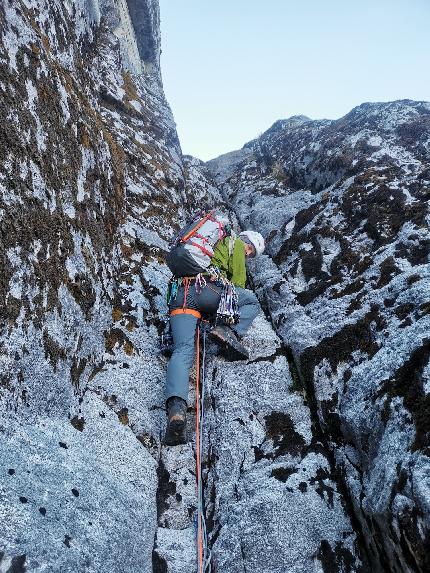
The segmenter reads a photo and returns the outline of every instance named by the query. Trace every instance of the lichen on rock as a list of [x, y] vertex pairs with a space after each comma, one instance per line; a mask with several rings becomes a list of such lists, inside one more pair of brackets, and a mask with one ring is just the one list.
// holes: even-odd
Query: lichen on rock
[[393, 571], [425, 571], [429, 565], [426, 547], [429, 538], [428, 479], [423, 468], [428, 466], [428, 343], [429, 255], [429, 175], [430, 103], [407, 101], [361, 105], [339, 120], [312, 121], [305, 117], [281, 121], [241, 150], [210, 161], [206, 166], [245, 226], [259, 227], [267, 239], [268, 253], [254, 268], [253, 280], [285, 345], [290, 348], [306, 388], [314, 414], [335, 457], [337, 472], [341, 475], [366, 540], [373, 568], [378, 571], [383, 561]]
[[0, 565], [1, 571], [115, 571], [176, 573], [196, 571], [195, 372], [191, 373], [187, 445], [171, 448], [161, 445], [166, 423], [164, 392], [166, 358], [159, 353], [158, 340], [166, 310], [165, 291], [170, 275], [165, 262], [170, 240], [191, 212], [216, 206], [229, 213], [234, 227], [254, 226], [267, 237], [267, 254], [250, 266], [250, 277], [263, 308], [246, 338], [251, 360], [229, 364], [207, 343], [204, 380], [203, 481], [205, 518], [213, 573], [365, 572], [382, 570], [384, 561], [395, 571], [426, 570], [425, 536], [428, 529], [428, 277], [429, 105], [421, 101], [362, 105], [337, 122], [297, 116], [280, 122], [242, 149], [207, 163], [182, 154], [173, 118], [161, 85], [159, 11], [158, 0], [9, 0], [0, 6]]

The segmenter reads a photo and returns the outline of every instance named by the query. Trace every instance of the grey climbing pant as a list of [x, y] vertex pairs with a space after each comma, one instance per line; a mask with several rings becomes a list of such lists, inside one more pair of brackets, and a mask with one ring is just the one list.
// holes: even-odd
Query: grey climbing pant
[[[174, 349], [167, 368], [166, 400], [172, 396], [179, 396], [188, 402], [189, 380], [189, 371], [193, 363], [195, 355], [195, 337], [198, 318], [189, 314], [170, 316], [171, 327], [174, 345]], [[195, 289], [194, 284], [190, 286], [186, 301], [186, 307], [207, 314], [214, 315], [217, 310], [222, 289], [212, 283], [208, 283], [198, 294]], [[259, 314], [260, 307], [257, 298], [251, 290], [235, 287], [238, 295], [238, 304], [240, 315], [240, 322], [232, 328], [241, 336], [246, 333], [255, 317]], [[170, 305], [170, 311], [183, 307], [184, 299], [184, 288], [180, 287], [175, 299]]]

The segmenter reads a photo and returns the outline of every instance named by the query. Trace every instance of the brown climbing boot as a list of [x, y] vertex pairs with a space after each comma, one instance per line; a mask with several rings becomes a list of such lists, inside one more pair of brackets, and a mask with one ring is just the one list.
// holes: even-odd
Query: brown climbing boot
[[218, 325], [213, 328], [209, 333], [209, 337], [215, 342], [216, 342], [221, 349], [223, 355], [228, 359], [233, 361], [250, 359], [248, 351], [245, 347], [239, 340], [235, 332], [228, 326]]
[[167, 400], [168, 422], [164, 442], [165, 445], [174, 445], [185, 444], [187, 443], [186, 428], [186, 416], [187, 404], [185, 400], [177, 396], [172, 396]]

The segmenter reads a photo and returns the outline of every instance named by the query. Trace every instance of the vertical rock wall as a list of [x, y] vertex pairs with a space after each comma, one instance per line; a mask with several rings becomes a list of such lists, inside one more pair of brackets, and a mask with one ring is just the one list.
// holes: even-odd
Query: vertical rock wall
[[312, 409], [331, 448], [367, 542], [374, 570], [385, 568], [390, 571], [424, 571], [428, 570], [429, 518], [429, 323], [430, 224], [429, 203], [430, 177], [430, 103], [403, 101], [382, 104], [363, 104], [338, 121], [313, 121], [301, 116], [277, 122], [266, 133], [237, 152], [228, 154], [206, 164], [245, 226], [258, 228], [267, 238], [268, 253], [255, 268], [254, 281], [265, 300], [277, 332], [292, 352], [303, 380]]
[[[172, 449], [160, 446], [165, 427], [164, 384], [166, 360], [157, 350], [169, 273], [164, 262], [169, 239], [189, 211], [220, 205], [268, 234], [271, 254], [253, 269], [254, 281], [281, 339], [261, 313], [246, 341], [252, 352], [249, 363], [228, 364], [208, 345], [206, 367], [204, 461], [205, 511], [213, 573], [256, 572], [366, 571], [366, 563], [334, 472], [333, 457], [322, 438], [321, 427], [329, 438], [350, 490], [363, 491], [365, 476], [357, 452], [366, 435], [350, 424], [351, 438], [347, 445], [339, 437], [335, 403], [331, 392], [335, 360], [308, 350], [318, 338], [313, 320], [297, 325], [304, 317], [286, 286], [292, 262], [283, 259], [295, 247], [285, 243], [295, 224], [288, 219], [325, 197], [315, 185], [332, 185], [350, 162], [331, 159], [337, 139], [326, 141], [322, 160], [314, 139], [330, 122], [313, 123], [300, 146], [306, 166], [317, 153], [316, 164], [309, 173], [283, 163], [271, 143], [290, 129], [303, 129], [305, 117], [275, 126], [263, 145], [249, 147], [218, 161], [218, 183], [209, 181], [209, 168], [197, 159], [182, 156], [173, 119], [163, 94], [159, 66], [160, 35], [158, 2], [154, 0], [6, 0], [0, 7], [0, 569], [4, 571], [129, 571], [174, 573], [196, 571], [194, 391], [191, 377], [188, 445]], [[415, 501], [409, 493], [411, 481], [401, 465], [396, 489], [389, 490], [392, 505], [406, 518], [398, 527], [399, 562], [408, 550], [418, 564], [424, 495], [419, 495], [427, 465], [413, 466]], [[423, 255], [423, 219], [413, 199], [423, 186], [414, 186], [428, 140], [420, 122], [406, 123], [401, 135], [410, 143], [408, 217], [418, 229], [408, 243], [417, 266]], [[287, 344], [293, 349], [301, 371], [316, 357], [323, 384], [328, 394], [302, 393], [298, 379], [291, 376]], [[396, 384], [384, 411], [387, 418], [396, 406], [407, 428], [411, 427], [400, 404], [404, 379], [418, 360], [423, 380], [427, 373], [426, 357], [418, 352], [399, 365]], [[298, 294], [317, 286], [318, 240], [311, 238], [293, 282]], [[369, 545], [386, 558], [383, 497], [380, 529], [371, 520]], [[407, 278], [420, 306], [422, 268]], [[336, 262], [338, 238], [328, 236], [324, 254]], [[397, 421], [391, 427], [396, 440], [412, 441], [412, 432], [399, 433]], [[362, 504], [364, 515], [371, 516], [376, 489]], [[358, 345], [353, 359], [365, 369], [361, 353], [369, 348]], [[426, 428], [419, 408], [411, 414], [422, 424], [424, 440]], [[341, 274], [350, 262], [348, 258], [337, 262]], [[306, 211], [293, 234], [299, 233], [308, 216]], [[381, 233], [376, 211], [371, 228]], [[351, 368], [350, 388], [360, 373]], [[218, 187], [224, 183], [225, 203]]]
[[[155, 70], [133, 77], [130, 53], [116, 37], [119, 25], [137, 46], [132, 20], [125, 21], [124, 5], [112, 2], [6, 0], [0, 7], [0, 267], [0, 492], [0, 569], [6, 571], [152, 571], [152, 549], [156, 524], [156, 500], [159, 435], [165, 419], [163, 392], [165, 360], [157, 355], [157, 335], [168, 271], [159, 263], [183, 208], [183, 182], [181, 153], [171, 113], [162, 93], [157, 58], [151, 60]], [[154, 36], [149, 39], [156, 53], [159, 47], [158, 3], [139, 3], [144, 13], [153, 9]]]
[[[366, 563], [336, 480], [328, 453], [313, 426], [308, 405], [292, 377], [285, 349], [262, 311], [244, 341], [250, 351], [249, 362], [227, 363], [210, 343], [200, 340], [204, 350], [204, 389], [203, 478], [206, 522], [211, 568], [213, 572], [290, 572], [367, 571]], [[159, 470], [158, 511], [158, 527], [154, 555], [154, 571], [173, 573], [194, 570], [196, 557], [195, 446], [195, 380], [193, 376], [190, 386], [188, 433], [191, 439], [190, 444], [175, 448], [162, 448]], [[207, 167], [197, 159], [185, 157], [186, 196], [206, 207], [218, 206], [228, 212], [230, 208], [220, 195], [219, 189], [209, 181]]]

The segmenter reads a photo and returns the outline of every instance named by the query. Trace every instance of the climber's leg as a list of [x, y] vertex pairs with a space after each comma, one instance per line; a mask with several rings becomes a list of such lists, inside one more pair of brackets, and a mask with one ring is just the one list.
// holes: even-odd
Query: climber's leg
[[166, 400], [172, 396], [178, 396], [187, 402], [188, 400], [189, 376], [189, 371], [193, 363], [195, 352], [195, 332], [198, 319], [194, 315], [184, 314], [170, 317], [171, 328], [174, 345], [174, 349], [167, 368]]
[[259, 313], [260, 311], [260, 306], [256, 295], [251, 291], [247, 289], [236, 287], [236, 291], [238, 295], [238, 303], [240, 315], [240, 320], [238, 324], [233, 327], [236, 332], [239, 336], [245, 335], [251, 325], [252, 322]]
[[[246, 360], [249, 356], [247, 349], [241, 343], [238, 339], [235, 332], [227, 325], [219, 324], [210, 330], [209, 336], [220, 348], [223, 355], [230, 360]], [[221, 296], [222, 287], [217, 287], [209, 282], [195, 298], [198, 304], [198, 309], [204, 313], [216, 315]]]

